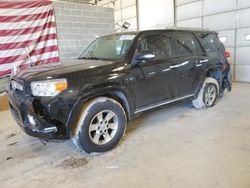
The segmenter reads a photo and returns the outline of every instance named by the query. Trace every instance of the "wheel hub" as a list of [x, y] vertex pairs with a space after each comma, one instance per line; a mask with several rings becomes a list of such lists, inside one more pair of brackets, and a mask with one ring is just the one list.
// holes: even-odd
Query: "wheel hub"
[[210, 106], [213, 105], [214, 102], [216, 98], [217, 93], [216, 88], [214, 85], [210, 85], [207, 89], [204, 96], [204, 101], [206, 105], [206, 106]]
[[107, 143], [111, 141], [114, 137], [117, 131], [118, 125], [118, 119], [116, 115], [116, 114], [109, 110], [104, 110], [95, 115], [91, 121], [89, 128], [89, 134], [90, 138], [94, 143], [98, 145], [102, 145]]

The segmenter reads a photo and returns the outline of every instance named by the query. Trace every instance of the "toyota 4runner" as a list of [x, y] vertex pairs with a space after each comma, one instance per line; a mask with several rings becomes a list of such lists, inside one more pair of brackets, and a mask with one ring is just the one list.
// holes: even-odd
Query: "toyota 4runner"
[[186, 99], [191, 99], [195, 108], [213, 107], [218, 96], [222, 96], [225, 89], [231, 90], [230, 71], [230, 65], [227, 59], [227, 53], [216, 32], [205, 30], [181, 29], [169, 29], [167, 30], [155, 30], [136, 32], [119, 33], [100, 37], [87, 47], [78, 59], [63, 61], [57, 64], [36, 66], [19, 73], [11, 79], [8, 92], [10, 108], [14, 118], [27, 134], [46, 140], [57, 140], [72, 139], [76, 146], [89, 153], [94, 152], [104, 152], [111, 149], [119, 143], [125, 131], [128, 121], [145, 112], [167, 104]]

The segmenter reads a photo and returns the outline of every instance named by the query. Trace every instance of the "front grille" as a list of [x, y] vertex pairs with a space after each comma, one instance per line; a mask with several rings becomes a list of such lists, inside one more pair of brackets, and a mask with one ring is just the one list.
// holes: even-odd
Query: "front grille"
[[13, 96], [18, 103], [21, 104], [25, 99], [25, 98], [22, 92], [15, 90], [17, 91], [13, 92]]

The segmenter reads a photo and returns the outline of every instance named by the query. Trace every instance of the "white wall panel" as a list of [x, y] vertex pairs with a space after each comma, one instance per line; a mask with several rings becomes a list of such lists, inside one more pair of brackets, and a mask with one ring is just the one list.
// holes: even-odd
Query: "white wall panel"
[[198, 0], [176, 0], [176, 4], [177, 6], [181, 5], [186, 4], [197, 1]]
[[194, 18], [196, 19], [191, 19], [183, 21], [178, 21], [177, 23], [177, 27], [191, 27], [198, 28], [202, 28], [202, 18]]
[[231, 70], [232, 78], [235, 79], [235, 65], [233, 64], [231, 64], [230, 68]]
[[203, 27], [206, 28], [213, 30], [223, 30], [234, 29], [235, 27], [235, 13], [233, 12], [229, 12], [227, 13], [219, 14], [211, 16], [208, 16], [204, 17], [204, 23]]
[[121, 10], [118, 10], [114, 12], [115, 21], [119, 21], [122, 20]]
[[250, 7], [249, 9], [245, 9], [237, 11], [237, 19], [238, 17], [237, 24], [237, 28], [248, 27], [250, 27]]
[[245, 28], [243, 29], [238, 29], [237, 32], [237, 46], [250, 46], [250, 40], [247, 40], [245, 39], [246, 35], [250, 35], [250, 28]]
[[[250, 54], [250, 47], [238, 47], [236, 53], [236, 57], [237, 61], [236, 64], [239, 65], [249, 65], [250, 67], [250, 60], [248, 55], [245, 54]], [[250, 72], [249, 73], [250, 75]]]
[[118, 1], [115, 1], [114, 9], [115, 11], [121, 9], [121, 0], [116, 0]]
[[183, 6], [178, 6], [176, 9], [176, 17], [177, 21], [181, 20], [185, 20], [187, 19], [201, 17], [202, 15], [202, 1], [197, 1], [199, 2], [194, 2], [189, 4], [181, 5]]
[[250, 0], [238, 0], [238, 8], [245, 8], [250, 7]]
[[121, 3], [121, 8], [124, 8], [135, 5], [136, 4], [136, 0], [122, 0]]
[[235, 41], [235, 31], [233, 30], [228, 30], [224, 31], [219, 31], [219, 37], [226, 37], [227, 39], [227, 41], [223, 43], [225, 47], [230, 48], [230, 47], [234, 47], [235, 43], [234, 45]]
[[171, 23], [174, 23], [174, 5], [173, 0], [153, 0], [155, 1], [147, 0], [139, 0], [139, 10], [140, 28], [141, 30], [158, 28], [164, 25], [167, 25]]
[[234, 10], [236, 7], [236, 0], [204, 0], [204, 15], [209, 15], [217, 13], [219, 13], [227, 11]]
[[122, 9], [122, 19], [125, 20], [129, 18], [133, 18], [134, 17], [135, 19], [136, 15], [136, 6], [134, 5], [135, 6], [131, 6], [127, 8]]
[[248, 65], [238, 65], [235, 67], [236, 71], [235, 77], [237, 81], [246, 82], [250, 82], [250, 73], [249, 75], [250, 71], [250, 66]]

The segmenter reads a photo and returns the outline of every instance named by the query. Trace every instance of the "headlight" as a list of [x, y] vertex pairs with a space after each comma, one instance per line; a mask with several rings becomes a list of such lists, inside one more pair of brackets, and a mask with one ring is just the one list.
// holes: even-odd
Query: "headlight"
[[36, 96], [54, 96], [65, 90], [68, 86], [67, 81], [66, 79], [54, 79], [56, 80], [51, 80], [37, 81], [31, 82], [31, 90], [33, 95]]

